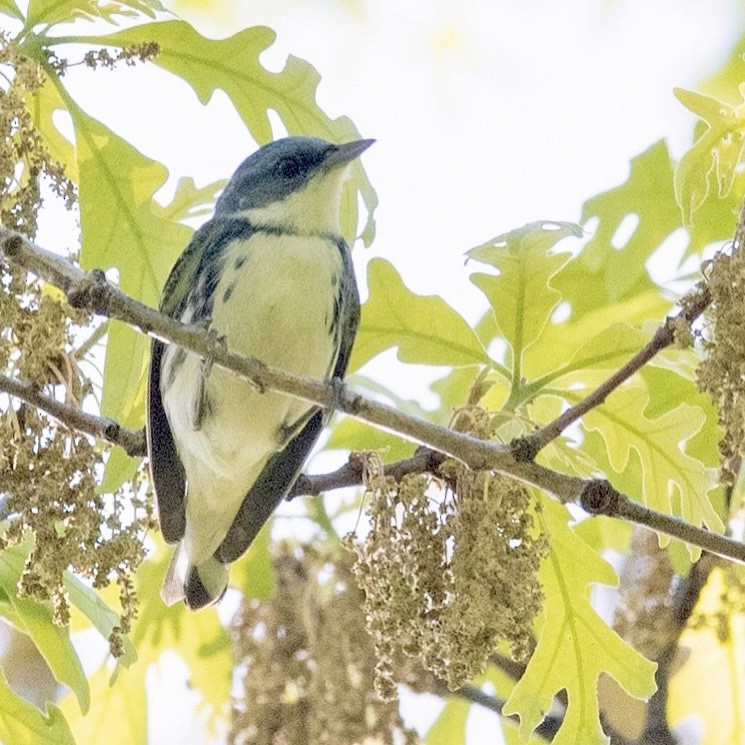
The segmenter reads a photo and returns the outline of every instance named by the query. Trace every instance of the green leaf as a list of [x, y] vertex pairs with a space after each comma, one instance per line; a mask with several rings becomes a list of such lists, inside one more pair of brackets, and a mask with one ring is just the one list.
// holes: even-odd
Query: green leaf
[[398, 346], [398, 357], [402, 362], [456, 366], [489, 363], [488, 355], [470, 325], [440, 297], [417, 295], [408, 289], [391, 263], [379, 258], [370, 261], [368, 268], [369, 299], [362, 305], [362, 317], [349, 368], [355, 370], [386, 349]]
[[[671, 300], [662, 296], [658, 289], [652, 289], [626, 299], [593, 308], [576, 318], [573, 314], [567, 319], [559, 323], [551, 323], [549, 331], [543, 335], [525, 352], [522, 372], [525, 379], [520, 385], [522, 398], [530, 398], [550, 383], [563, 376], [576, 372], [576, 379], [585, 379], [582, 370], [583, 359], [591, 369], [612, 369], [615, 360], [620, 364], [625, 363], [647, 341], [648, 335], [634, 328], [648, 322], [650, 318], [664, 318], [670, 309]], [[633, 348], [633, 336], [638, 338], [638, 348]], [[621, 345], [614, 348], [617, 341]]]
[[33, 548], [33, 540], [29, 538], [22, 543], [0, 552], [0, 586], [8, 598], [0, 603], [0, 614], [7, 618], [18, 630], [28, 635], [44, 658], [56, 680], [70, 687], [75, 694], [82, 711], [87, 711], [90, 704], [90, 693], [87, 679], [76, 651], [71, 641], [68, 628], [59, 626], [54, 623], [50, 605], [25, 597], [18, 596], [18, 585], [27, 557]]
[[275, 588], [275, 579], [269, 550], [272, 520], [270, 520], [261, 529], [244, 556], [232, 565], [231, 570], [230, 584], [240, 589], [247, 598], [263, 600], [271, 596]]
[[[152, 62], [184, 79], [191, 86], [202, 103], [208, 103], [218, 88], [228, 96], [254, 139], [263, 144], [272, 139], [272, 128], [268, 113], [276, 111], [290, 135], [311, 134], [337, 142], [358, 139], [360, 135], [352, 122], [346, 116], [331, 120], [314, 101], [320, 77], [310, 64], [293, 56], [289, 57], [283, 70], [276, 72], [267, 71], [260, 62], [260, 57], [275, 41], [276, 33], [265, 26], [245, 29], [226, 39], [210, 39], [200, 34], [188, 23], [177, 19], [162, 22], [141, 24], [107, 36], [87, 37], [67, 37], [64, 42], [93, 43], [122, 47], [155, 41], [161, 49]], [[368, 211], [368, 223], [362, 235], [368, 245], [373, 236], [372, 216], [377, 204], [377, 197], [361, 168], [356, 166], [353, 180], [346, 192], [342, 211], [345, 236], [354, 236], [357, 224], [357, 207], [356, 190], [359, 190]]]
[[[535, 383], [542, 386], [549, 383], [564, 382], [565, 376], [570, 376], [572, 383], [585, 378], [584, 373], [591, 370], [614, 370], [622, 366], [648, 342], [649, 334], [639, 329], [624, 323], [617, 323], [605, 328], [599, 324], [595, 327], [603, 329], [584, 344], [562, 365]], [[568, 357], [567, 353], [571, 348], [571, 338], [573, 329], [570, 325], [567, 329], [556, 328], [552, 330], [555, 345], [564, 352], [564, 360]], [[562, 336], [557, 338], [554, 334]]]
[[330, 450], [339, 449], [353, 451], [378, 451], [384, 462], [392, 462], [412, 456], [416, 446], [408, 440], [370, 425], [361, 422], [350, 417], [346, 417], [334, 426], [332, 433], [324, 448]]
[[703, 203], [709, 193], [711, 176], [715, 176], [718, 187], [718, 194], [721, 199], [730, 192], [734, 183], [735, 173], [745, 150], [745, 84], [740, 86], [741, 101], [736, 105], [730, 105], [712, 97], [678, 88], [674, 89], [674, 93], [684, 106], [702, 119], [706, 125], [705, 131], [682, 158], [675, 173], [675, 194], [683, 215], [685, 225], [693, 224], [693, 214]]
[[0, 0], [0, 13], [13, 17], [19, 20], [24, 20], [24, 15], [13, 0]]
[[542, 499], [542, 519], [546, 532], [550, 534], [550, 552], [541, 565], [540, 578], [545, 594], [545, 602], [537, 645], [524, 674], [515, 687], [504, 707], [504, 715], [520, 715], [520, 734], [524, 740], [537, 727], [551, 707], [554, 696], [562, 689], [566, 689], [568, 702], [563, 724], [553, 741], [554, 745], [603, 745], [609, 742], [600, 727], [597, 682], [601, 672], [607, 672], [633, 697], [648, 698], [655, 690], [655, 663], [648, 661], [624, 641], [599, 617], [589, 602], [590, 585], [596, 583], [617, 585], [617, 578], [612, 568], [585, 544], [567, 524], [570, 516], [565, 507], [546, 497]]
[[561, 299], [561, 294], [552, 287], [551, 279], [566, 263], [571, 255], [567, 252], [552, 252], [553, 246], [565, 237], [583, 235], [580, 227], [573, 224], [543, 221], [534, 223], [501, 235], [467, 252], [469, 258], [497, 269], [499, 275], [472, 273], [471, 280], [486, 296], [502, 334], [512, 349], [515, 368], [515, 380], [520, 378], [523, 351], [537, 340], [544, 330], [553, 312]]
[[[164, 183], [167, 173], [162, 165], [146, 157], [102, 124], [81, 110], [57, 80], [57, 89], [72, 118], [76, 135], [76, 151], [80, 182], [80, 206], [82, 239], [80, 261], [84, 268], [117, 268], [119, 275], [119, 285], [122, 291], [156, 307], [161, 289], [176, 257], [187, 243], [192, 230], [162, 216], [162, 208], [154, 206], [153, 195]], [[146, 351], [150, 345], [145, 337], [120, 323], [112, 323], [109, 330], [101, 412], [129, 426], [138, 426], [142, 421], [144, 393], [143, 375], [146, 368]], [[55, 73], [47, 69], [51, 77]]]
[[44, 78], [41, 86], [27, 93], [26, 104], [33, 117], [34, 125], [38, 130], [52, 158], [64, 166], [67, 176], [76, 184], [79, 180], [78, 167], [74, 144], [69, 141], [57, 128], [53, 119], [55, 112], [68, 110], [56, 84], [56, 78], [51, 78], [48, 73]]
[[[118, 614], [106, 604], [100, 594], [82, 582], [70, 572], [66, 572], [64, 576], [64, 584], [71, 603], [76, 608], [87, 618], [107, 642], [114, 627], [120, 625], [120, 619]], [[123, 654], [117, 658], [117, 664], [127, 668], [137, 660], [137, 653], [129, 637], [124, 637]]]
[[[582, 224], [595, 217], [600, 219], [591, 239], [582, 250], [553, 280], [553, 284], [571, 303], [573, 316], [575, 320], [591, 310], [653, 290], [659, 291], [649, 276], [645, 262], [667, 237], [681, 226], [680, 211], [675, 200], [673, 188], [673, 166], [665, 143], [661, 140], [632, 160], [629, 177], [625, 183], [588, 200], [583, 206]], [[636, 215], [638, 223], [631, 236], [619, 250], [613, 247], [612, 238], [628, 215]]]
[[90, 19], [101, 18], [113, 23], [117, 16], [132, 18], [144, 14], [152, 18], [155, 17], [155, 11], [163, 11], [164, 7], [156, 0], [89, 0], [30, 0], [28, 9], [26, 27], [31, 28], [40, 24], [48, 25], [69, 22], [79, 18]]
[[155, 211], [167, 220], [182, 221], [190, 218], [205, 217], [211, 213], [218, 193], [227, 184], [226, 180], [219, 180], [198, 188], [191, 177], [182, 177], [178, 181], [174, 196], [170, 203], [162, 207], [156, 203], [153, 206]]
[[145, 156], [105, 126], [81, 110], [65, 92], [63, 96], [75, 127], [80, 184], [80, 200], [82, 240], [80, 261], [83, 268], [118, 268], [119, 284], [123, 291], [147, 303], [155, 305], [173, 263], [188, 241], [192, 231], [187, 227], [163, 217], [153, 203], [153, 195], [165, 182], [168, 172], [161, 164]]
[[75, 745], [75, 741], [63, 714], [55, 705], [47, 704], [45, 714], [33, 705], [15, 693], [8, 684], [4, 674], [0, 668], [0, 742], [15, 745]]
[[105, 745], [148, 745], [147, 726], [148, 707], [146, 687], [146, 677], [147, 667], [142, 664], [137, 664], [128, 669], [120, 671], [115, 684], [110, 684], [111, 673], [107, 666], [102, 666], [89, 678], [93, 694], [93, 704], [86, 716], [82, 716], [68, 696], [62, 701], [61, 707], [75, 736], [75, 740], [79, 745], [105, 743]]
[[[724, 526], [720, 517], [713, 508], [707, 495], [717, 484], [717, 470], [686, 452], [686, 442], [697, 435], [707, 419], [701, 409], [682, 402], [667, 413], [651, 418], [647, 411], [651, 395], [644, 384], [632, 384], [616, 390], [603, 405], [589, 412], [583, 419], [583, 428], [589, 432], [596, 431], [603, 437], [604, 446], [592, 453], [599, 463], [606, 456], [610, 466], [620, 478], [628, 470], [632, 451], [639, 457], [642, 469], [641, 496], [643, 502], [654, 509], [679, 516], [684, 520], [697, 526], [704, 524], [714, 531], [722, 531]], [[672, 498], [675, 493], [680, 497], [680, 508], [673, 511]], [[639, 491], [639, 483], [629, 492], [633, 495]]]
[[468, 716], [470, 712], [470, 703], [461, 699], [454, 697], [448, 700], [440, 715], [426, 734], [425, 741], [427, 745], [450, 745], [465, 742], [466, 726]]
[[[149, 361], [150, 340], [141, 333], [121, 322], [112, 320], [109, 327], [104, 370], [104, 385], [101, 406], [101, 413], [115, 419], [125, 426], [136, 428], [141, 427], [144, 421], [146, 386], [146, 372]], [[114, 465], [120, 464], [118, 457]], [[112, 479], [111, 475], [107, 473], [107, 479]]]
[[98, 488], [99, 493], [110, 493], [116, 491], [124, 484], [131, 481], [134, 477], [142, 461], [142, 458], [131, 457], [121, 448], [116, 447], [110, 450], [104, 469], [102, 480]]

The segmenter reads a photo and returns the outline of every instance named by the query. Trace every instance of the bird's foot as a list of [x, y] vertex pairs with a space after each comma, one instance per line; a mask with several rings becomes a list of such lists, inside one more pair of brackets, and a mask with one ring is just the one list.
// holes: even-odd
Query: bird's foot
[[343, 401], [345, 390], [345, 385], [343, 379], [339, 377], [335, 377], [330, 380], [332, 395], [330, 406], [327, 412], [327, 416], [330, 417], [336, 410], [343, 410]]

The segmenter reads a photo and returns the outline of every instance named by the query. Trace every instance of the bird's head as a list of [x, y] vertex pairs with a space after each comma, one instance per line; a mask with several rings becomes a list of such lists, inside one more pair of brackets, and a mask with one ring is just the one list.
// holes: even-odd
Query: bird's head
[[216, 217], [237, 216], [246, 217], [252, 224], [305, 233], [338, 233], [341, 189], [348, 165], [372, 144], [375, 140], [358, 140], [338, 145], [314, 137], [288, 137], [268, 144], [250, 156], [239, 166], [217, 202], [215, 212]]

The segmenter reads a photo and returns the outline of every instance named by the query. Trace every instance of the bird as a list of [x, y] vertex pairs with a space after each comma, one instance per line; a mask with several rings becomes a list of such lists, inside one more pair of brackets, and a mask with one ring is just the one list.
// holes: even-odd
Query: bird
[[[213, 217], [198, 229], [172, 269], [161, 296], [160, 312], [183, 323], [206, 328], [211, 339], [233, 351], [292, 373], [328, 382], [344, 378], [360, 318], [360, 301], [349, 249], [339, 229], [343, 184], [351, 165], [375, 140], [363, 139], [337, 144], [315, 137], [291, 136], [264, 145], [241, 163], [216, 201]], [[246, 550], [292, 486], [328, 417], [317, 405], [277, 392], [259, 390], [253, 383], [177, 345], [153, 339], [148, 379], [146, 429], [150, 471], [163, 538], [177, 546], [160, 595], [167, 606], [181, 601], [194, 610], [216, 603], [227, 590], [230, 567]]]

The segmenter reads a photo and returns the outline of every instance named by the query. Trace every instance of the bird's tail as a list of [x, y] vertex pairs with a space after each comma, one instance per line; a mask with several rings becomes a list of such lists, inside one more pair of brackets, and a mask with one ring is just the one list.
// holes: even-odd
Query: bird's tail
[[227, 588], [229, 576], [229, 565], [220, 562], [212, 557], [196, 566], [191, 563], [182, 543], [180, 543], [175, 553], [164, 582], [161, 592], [161, 597], [164, 603], [169, 606], [183, 600], [193, 610], [215, 603], [222, 598]]

